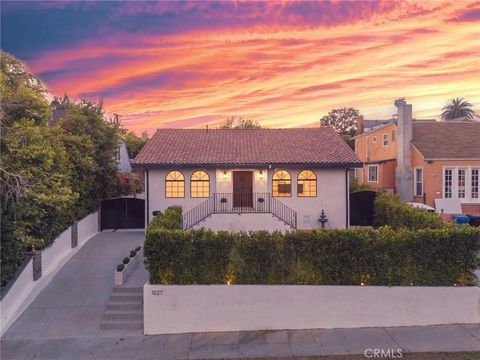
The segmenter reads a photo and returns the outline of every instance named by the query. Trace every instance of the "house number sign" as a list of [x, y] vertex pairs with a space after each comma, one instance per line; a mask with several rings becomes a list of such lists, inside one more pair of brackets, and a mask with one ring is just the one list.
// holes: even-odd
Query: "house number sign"
[[163, 294], [163, 290], [152, 290], [152, 295], [157, 296], [159, 296]]

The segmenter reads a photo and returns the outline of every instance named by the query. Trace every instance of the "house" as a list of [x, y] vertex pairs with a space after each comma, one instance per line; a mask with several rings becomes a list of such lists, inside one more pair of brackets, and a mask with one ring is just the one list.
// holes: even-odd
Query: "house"
[[345, 142], [330, 128], [280, 129], [159, 129], [135, 159], [133, 165], [135, 169], [143, 169], [145, 173], [146, 205], [147, 224], [155, 211], [162, 211], [173, 204], [183, 207], [183, 228], [203, 227], [219, 230], [270, 230], [298, 228], [302, 229], [319, 228], [322, 224], [318, 221], [323, 209], [328, 220], [325, 227], [342, 228], [349, 226], [349, 194], [348, 169], [361, 166], [361, 162]]
[[448, 209], [437, 205], [441, 203], [455, 202], [459, 204], [459, 211], [466, 213], [480, 213], [479, 183], [480, 161], [480, 125], [478, 121], [463, 119], [457, 121], [441, 122], [430, 120], [412, 120], [412, 106], [401, 99], [394, 102], [398, 110], [397, 121], [389, 121], [361, 133], [355, 137], [355, 152], [364, 164], [363, 169], [356, 169], [356, 176], [359, 182], [368, 184], [375, 188], [398, 193], [404, 201], [423, 203], [435, 208], [440, 212], [449, 213]]

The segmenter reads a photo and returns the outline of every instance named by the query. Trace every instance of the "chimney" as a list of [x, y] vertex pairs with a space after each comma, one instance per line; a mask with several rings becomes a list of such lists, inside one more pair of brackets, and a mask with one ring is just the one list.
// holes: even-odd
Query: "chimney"
[[364, 132], [364, 117], [361, 115], [359, 115], [357, 119], [357, 135], [363, 134]]
[[396, 191], [404, 201], [413, 201], [413, 172], [411, 162], [411, 143], [413, 135], [412, 112], [412, 105], [406, 103], [405, 98], [400, 98], [394, 103], [397, 108], [398, 133], [397, 142], [397, 165], [395, 174], [396, 176]]

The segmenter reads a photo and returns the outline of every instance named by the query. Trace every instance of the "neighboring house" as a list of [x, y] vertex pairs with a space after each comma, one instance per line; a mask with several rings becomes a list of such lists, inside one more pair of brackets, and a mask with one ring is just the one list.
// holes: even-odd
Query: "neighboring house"
[[121, 137], [118, 145], [117, 156], [116, 158], [117, 162], [118, 170], [121, 172], [130, 172], [132, 169], [125, 139]]
[[322, 227], [318, 220], [323, 209], [328, 219], [327, 228], [343, 228], [349, 225], [349, 205], [348, 170], [353, 167], [361, 167], [361, 162], [345, 142], [330, 128], [305, 129], [159, 129], [134, 160], [133, 167], [145, 170], [146, 208], [147, 224], [155, 211], [162, 211], [173, 205], [183, 206], [183, 228], [203, 227], [219, 230], [251, 230], [262, 229], [269, 230], [299, 228], [305, 229]]
[[440, 199], [459, 203], [463, 213], [480, 213], [479, 183], [480, 161], [480, 122], [466, 119], [446, 122], [439, 122], [432, 120], [412, 120], [412, 106], [403, 100], [396, 100], [398, 111], [398, 122], [389, 121], [355, 137], [355, 151], [364, 163], [363, 169], [356, 170], [356, 176], [359, 182], [368, 184], [375, 188], [398, 193], [404, 201], [424, 203], [435, 208]]

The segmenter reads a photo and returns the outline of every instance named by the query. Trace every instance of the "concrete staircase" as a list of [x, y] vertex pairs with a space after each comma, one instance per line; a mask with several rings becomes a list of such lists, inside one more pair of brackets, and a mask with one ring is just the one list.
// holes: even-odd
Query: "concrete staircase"
[[143, 330], [143, 287], [135, 287], [115, 286], [109, 301], [106, 306], [104, 317], [101, 323], [101, 329], [108, 330]]

